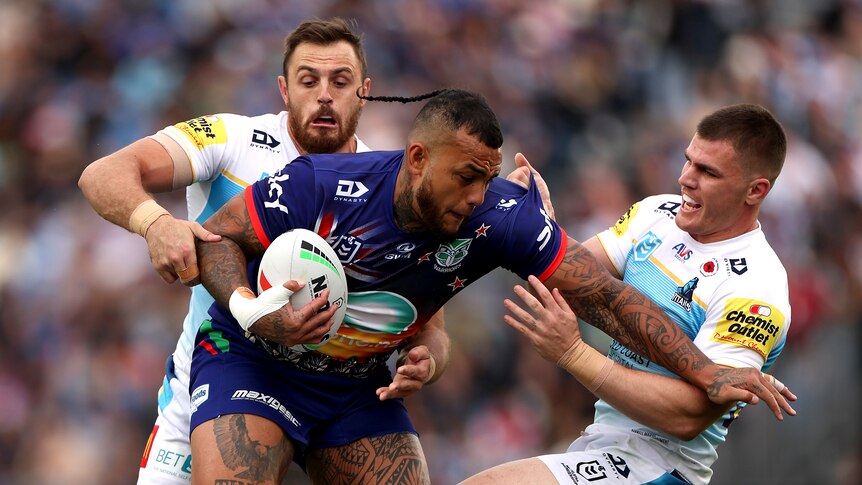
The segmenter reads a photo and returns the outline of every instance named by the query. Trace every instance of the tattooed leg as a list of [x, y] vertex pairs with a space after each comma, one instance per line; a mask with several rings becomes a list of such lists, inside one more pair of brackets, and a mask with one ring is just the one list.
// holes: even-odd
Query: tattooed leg
[[241, 414], [227, 414], [203, 423], [194, 430], [191, 436], [193, 462], [192, 469], [192, 484], [245, 485], [280, 485], [286, 473], [293, 456], [293, 446], [281, 428], [271, 421], [255, 415]]
[[428, 469], [418, 437], [410, 433], [395, 433], [379, 437], [364, 438], [343, 446], [313, 450], [309, 455], [307, 461], [307, 471], [314, 483], [319, 485], [364, 484], [370, 485], [385, 484], [430, 484]]

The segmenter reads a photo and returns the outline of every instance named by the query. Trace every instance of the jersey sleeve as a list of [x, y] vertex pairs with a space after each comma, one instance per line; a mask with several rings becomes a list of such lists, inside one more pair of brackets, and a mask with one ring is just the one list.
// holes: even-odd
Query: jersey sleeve
[[790, 323], [790, 309], [786, 274], [779, 268], [773, 271], [762, 271], [742, 281], [728, 279], [707, 309], [705, 322], [693, 341], [711, 359], [718, 364], [733, 367], [750, 367], [767, 370], [783, 350]]
[[631, 251], [640, 231], [640, 218], [637, 218], [642, 206], [647, 201], [641, 201], [634, 204], [623, 214], [620, 217], [615, 224], [606, 230], [599, 233], [597, 236], [607, 255], [619, 274], [624, 274], [628, 256]]
[[205, 115], [169, 126], [159, 132], [167, 135], [179, 144], [188, 156], [191, 164], [194, 182], [210, 180], [220, 174], [228, 160], [232, 159], [232, 152], [239, 140], [246, 139], [241, 135], [243, 117], [226, 113], [214, 115]]
[[531, 180], [530, 188], [519, 207], [510, 216], [509, 226], [503, 243], [504, 259], [500, 265], [526, 280], [529, 275], [534, 275], [543, 282], [557, 269], [566, 251], [568, 238], [565, 232], [545, 211], [539, 194]]
[[265, 249], [276, 236], [295, 228], [304, 228], [313, 230], [317, 205], [316, 193], [323, 192], [316, 190], [316, 174], [310, 160], [306, 157], [300, 157], [273, 175], [258, 181], [246, 188], [243, 194], [251, 222], [257, 236]]

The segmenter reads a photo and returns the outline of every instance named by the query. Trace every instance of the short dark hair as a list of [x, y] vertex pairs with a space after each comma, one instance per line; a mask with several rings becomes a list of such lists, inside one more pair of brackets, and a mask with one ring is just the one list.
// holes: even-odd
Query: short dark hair
[[771, 113], [762, 106], [751, 104], [736, 104], [719, 109], [703, 118], [697, 126], [696, 132], [699, 137], [712, 141], [729, 141], [733, 147], [739, 162], [745, 170], [768, 179], [773, 184], [781, 171], [786, 154], [787, 146], [786, 135], [781, 125]]
[[287, 78], [287, 67], [294, 50], [303, 43], [309, 43], [324, 46], [330, 45], [344, 40], [352, 46], [360, 64], [363, 79], [367, 77], [367, 66], [365, 52], [362, 46], [362, 39], [360, 34], [355, 33], [351, 27], [355, 28], [356, 24], [354, 20], [350, 21], [337, 17], [325, 20], [314, 20], [305, 22], [300, 25], [285, 38], [283, 60], [283, 73]]
[[418, 113], [414, 121], [411, 137], [417, 131], [444, 127], [454, 132], [464, 128], [470, 136], [474, 136], [487, 147], [494, 149], [500, 148], [503, 143], [503, 137], [499, 122], [495, 114], [488, 104], [484, 97], [476, 93], [458, 89], [445, 89], [431, 98]]

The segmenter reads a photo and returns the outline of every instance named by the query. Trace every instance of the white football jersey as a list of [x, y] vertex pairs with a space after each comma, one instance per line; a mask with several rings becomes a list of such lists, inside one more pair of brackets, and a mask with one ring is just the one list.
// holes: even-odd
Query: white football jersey
[[[783, 349], [790, 322], [790, 306], [786, 271], [767, 241], [760, 227], [732, 239], [702, 245], [676, 226], [675, 217], [682, 203], [681, 195], [651, 196], [633, 205], [615, 225], [598, 236], [608, 256], [625, 281], [637, 288], [665, 311], [709, 358], [719, 364], [732, 367], [750, 367], [767, 370]], [[698, 483], [711, 477], [710, 467], [717, 457], [716, 447], [724, 441], [730, 424], [745, 405], [737, 405], [694, 440], [684, 442], [646, 427], [630, 419], [600, 399], [596, 404], [595, 422], [614, 426], [639, 436], [673, 453], [680, 461], [674, 465], [688, 478]], [[674, 377], [678, 377], [657, 364], [614, 341], [608, 357], [627, 367]]]

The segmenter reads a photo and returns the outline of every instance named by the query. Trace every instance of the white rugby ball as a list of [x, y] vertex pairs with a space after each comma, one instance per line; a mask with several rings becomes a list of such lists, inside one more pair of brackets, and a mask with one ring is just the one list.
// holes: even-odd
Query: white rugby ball
[[292, 279], [304, 281], [305, 285], [290, 297], [291, 306], [295, 309], [301, 308], [328, 287], [330, 291], [327, 304], [322, 310], [328, 309], [330, 305], [335, 305], [339, 308], [334, 315], [334, 323], [319, 344], [298, 344], [290, 348], [302, 352], [319, 349], [336, 335], [345, 315], [347, 299], [347, 284], [343, 267], [331, 246], [320, 236], [314, 232], [306, 229], [294, 229], [276, 237], [264, 253], [258, 270], [257, 281], [258, 293]]

